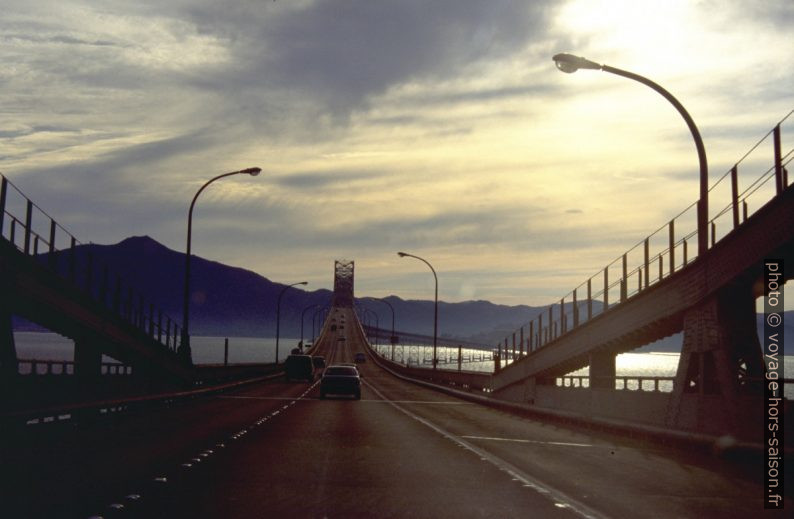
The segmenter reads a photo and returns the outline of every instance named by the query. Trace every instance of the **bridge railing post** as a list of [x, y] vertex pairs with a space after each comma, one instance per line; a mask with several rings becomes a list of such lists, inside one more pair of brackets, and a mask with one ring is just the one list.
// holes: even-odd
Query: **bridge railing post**
[[577, 289], [574, 289], [573, 294], [573, 327], [576, 328], [579, 324], [579, 311], [577, 297]]
[[603, 290], [603, 311], [607, 310], [609, 306], [609, 274], [608, 267], [605, 267], [603, 273], [603, 279], [604, 283]]
[[27, 200], [26, 207], [26, 213], [24, 241], [24, 252], [27, 256], [30, 252], [30, 247], [32, 224], [32, 220], [33, 204], [31, 200]]
[[560, 299], [560, 336], [566, 332], [566, 321], [565, 302], [565, 298]]
[[73, 284], [76, 280], [76, 239], [73, 237], [71, 237], [70, 247], [69, 254], [69, 279]]
[[50, 222], [50, 228], [48, 249], [49, 255], [49, 266], [52, 271], [56, 270], [57, 265], [56, 261], [55, 248], [55, 244], [57, 223], [51, 217]]
[[168, 349], [171, 349], [171, 318], [167, 316], [166, 331], [166, 340], [165, 344]]
[[524, 355], [524, 328], [523, 325], [520, 329], [519, 350], [519, 355], [522, 356]]
[[784, 169], [782, 163], [781, 138], [781, 129], [779, 123], [773, 130], [774, 161], [776, 185], [776, 194], [779, 195], [786, 189], [786, 183], [784, 177]]
[[688, 263], [688, 244], [687, 239], [683, 239], [683, 266], [686, 266]]
[[[674, 220], [671, 220], [668, 225], [669, 243], [669, 273], [672, 274], [675, 272], [675, 235]], [[713, 237], [713, 230], [712, 235]]]
[[548, 317], [549, 321], [548, 325], [549, 331], [548, 338], [549, 342], [553, 341], [555, 337], [554, 330], [552, 327], [556, 324], [553, 317], [553, 305], [550, 305], [548, 309]]
[[731, 170], [731, 199], [733, 222], [733, 228], [736, 229], [740, 224], [739, 216], [738, 181], [738, 166], [734, 165]]
[[5, 177], [0, 175], [0, 237], [4, 236], [3, 235], [6, 209], [6, 202], [8, 187], [8, 182]]
[[527, 353], [529, 354], [534, 349], [533, 346], [534, 331], [533, 326], [534, 322], [530, 320], [529, 326], [529, 330], [527, 342]]
[[588, 321], [593, 318], [593, 278], [589, 278], [587, 281], [587, 319]]

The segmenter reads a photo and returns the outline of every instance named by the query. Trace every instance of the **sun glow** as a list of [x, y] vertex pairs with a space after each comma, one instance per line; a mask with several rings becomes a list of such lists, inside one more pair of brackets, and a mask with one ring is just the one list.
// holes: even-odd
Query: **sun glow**
[[557, 21], [565, 32], [575, 35], [572, 41], [579, 49], [571, 49], [574, 53], [581, 48], [592, 50], [594, 54], [586, 57], [598, 62], [620, 58], [621, 63], [614, 65], [627, 67], [652, 61], [656, 73], [664, 73], [665, 69], [680, 72], [683, 64], [681, 58], [686, 55], [694, 37], [698, 35], [692, 3], [681, 0], [661, 1], [634, 1], [630, 0], [608, 1], [574, 0], [561, 10]]

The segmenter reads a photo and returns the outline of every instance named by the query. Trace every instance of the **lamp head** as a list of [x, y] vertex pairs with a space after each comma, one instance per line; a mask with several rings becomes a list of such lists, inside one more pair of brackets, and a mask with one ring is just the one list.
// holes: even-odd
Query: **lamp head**
[[407, 256], [409, 254], [402, 252], [397, 252], [398, 256], [403, 257]]
[[603, 66], [585, 58], [565, 53], [560, 53], [553, 56], [553, 60], [560, 71], [567, 73], [573, 73], [580, 69], [589, 69], [600, 70]]
[[306, 281], [302, 281], [304, 282], [295, 283], [298, 285], [306, 285], [309, 283]]
[[261, 168], [257, 167], [253, 167], [245, 169], [244, 169], [239, 172], [248, 174], [252, 176], [256, 176], [261, 172]]

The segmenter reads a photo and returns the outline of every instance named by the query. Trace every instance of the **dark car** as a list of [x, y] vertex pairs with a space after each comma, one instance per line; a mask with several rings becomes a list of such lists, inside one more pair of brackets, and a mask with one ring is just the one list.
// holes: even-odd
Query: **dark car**
[[366, 356], [363, 352], [359, 352], [354, 355], [354, 362], [358, 364], [358, 363], [362, 363], [366, 362]]
[[315, 369], [319, 369], [321, 370], [326, 367], [325, 357], [320, 355], [315, 355], [317, 356], [312, 356], [313, 366], [314, 364]]
[[361, 398], [361, 386], [360, 377], [357, 369], [351, 366], [333, 365], [326, 369], [321, 379], [320, 386], [320, 398], [324, 399], [328, 395], [351, 395], [358, 400]]
[[284, 364], [286, 380], [305, 380], [311, 383], [315, 381], [315, 368], [311, 355], [289, 355], [286, 359]]

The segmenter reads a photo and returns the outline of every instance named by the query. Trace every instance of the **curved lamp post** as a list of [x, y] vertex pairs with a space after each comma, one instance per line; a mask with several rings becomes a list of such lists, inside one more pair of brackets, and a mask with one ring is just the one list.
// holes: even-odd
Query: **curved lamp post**
[[194, 206], [198, 197], [205, 188], [210, 184], [215, 181], [225, 177], [240, 174], [247, 174], [252, 176], [256, 176], [261, 172], [261, 168], [257, 167], [253, 167], [231, 172], [219, 175], [209, 180], [198, 190], [193, 198], [189, 208], [188, 219], [184, 283], [182, 337], [178, 352], [188, 363], [192, 362], [191, 357], [191, 353], [189, 329], [190, 276], [191, 252], [192, 218]]
[[[317, 323], [318, 318], [325, 307], [317, 305], [318, 307], [313, 314], [312, 319], [312, 343], [316, 342], [315, 328]], [[317, 328], [321, 331], [321, 323]]]
[[311, 309], [315, 308], [319, 306], [319, 304], [316, 304], [308, 306], [302, 310], [301, 317], [301, 340], [300, 338], [301, 349], [303, 348], [304, 328], [304, 320], [306, 312]]
[[390, 343], [392, 347], [391, 350], [392, 356], [392, 360], [394, 360], [394, 353], [396, 337], [395, 334], [395, 314], [393, 306], [389, 302], [384, 299], [380, 298], [372, 298], [388, 305], [391, 311], [392, 318], [391, 329]]
[[684, 119], [694, 139], [698, 155], [700, 171], [700, 197], [698, 203], [697, 219], [698, 231], [698, 254], [702, 255], [707, 251], [708, 243], [708, 169], [705, 148], [699, 132], [692, 118], [680, 102], [665, 89], [656, 83], [642, 76], [630, 72], [594, 62], [584, 58], [564, 53], [553, 55], [553, 60], [560, 71], [567, 73], [573, 73], [580, 69], [600, 70], [637, 81], [653, 89], [667, 99], [677, 110]]
[[411, 257], [419, 260], [425, 263], [429, 267], [433, 274], [435, 281], [435, 293], [434, 316], [433, 350], [433, 362], [432, 364], [434, 371], [437, 367], [437, 335], [438, 313], [438, 280], [436, 272], [432, 265], [427, 260], [409, 253], [401, 252], [396, 253], [401, 257]]
[[280, 309], [281, 301], [282, 297], [287, 290], [292, 287], [300, 285], [307, 285], [309, 282], [302, 281], [284, 287], [280, 292], [277, 301], [277, 319], [276, 338], [276, 342], [275, 363], [278, 364], [279, 350], [280, 321]]
[[363, 314], [363, 312], [367, 312], [373, 315], [375, 319], [375, 330], [376, 328], [375, 337], [375, 342], [376, 350], [378, 345], [379, 325], [379, 317], [377, 313], [375, 311], [365, 307], [360, 307]]

